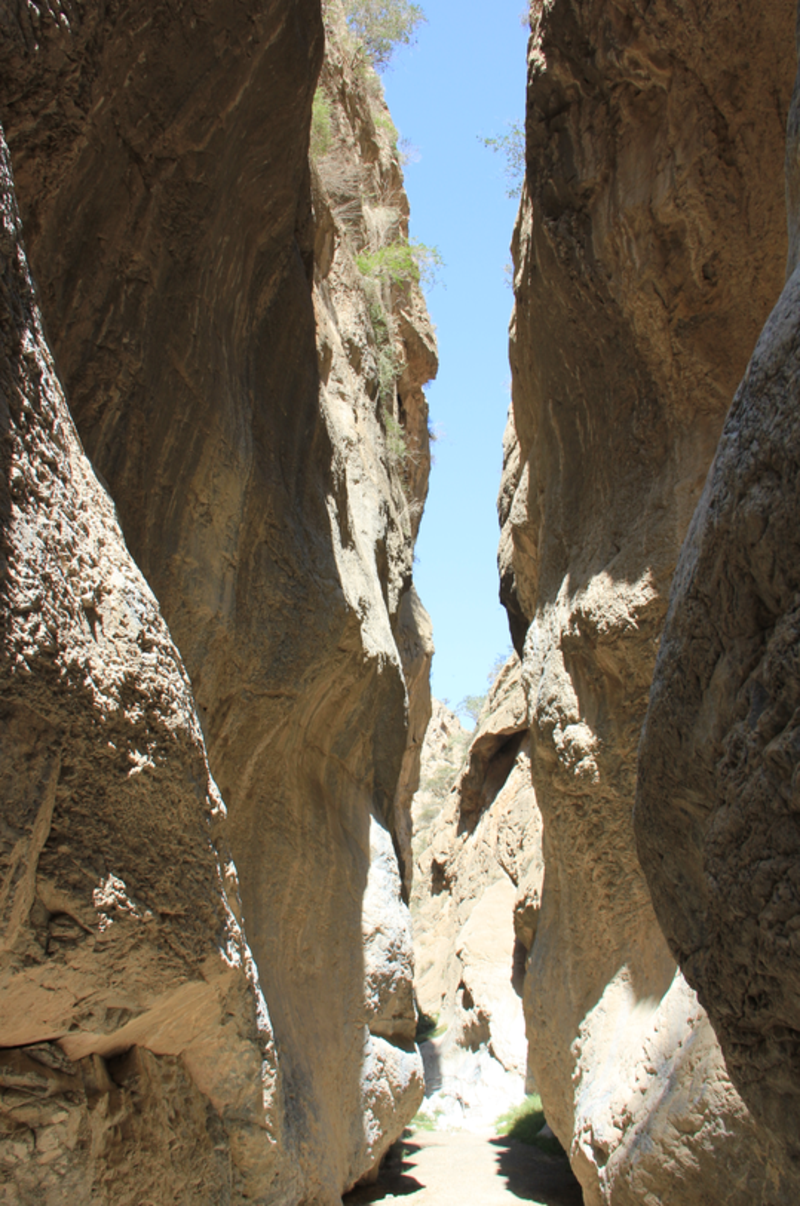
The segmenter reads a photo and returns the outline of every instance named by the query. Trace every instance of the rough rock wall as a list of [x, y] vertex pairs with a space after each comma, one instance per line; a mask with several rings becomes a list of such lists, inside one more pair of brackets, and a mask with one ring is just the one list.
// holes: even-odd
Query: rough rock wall
[[785, 0], [767, 9], [661, 0], [651, 3], [550, 0], [534, 5], [528, 80], [526, 182], [514, 241], [516, 306], [511, 335], [513, 397], [500, 498], [502, 589], [527, 691], [533, 780], [544, 823], [545, 881], [538, 930], [526, 978], [525, 999], [531, 1067], [551, 1125], [568, 1150], [588, 1203], [647, 1201], [693, 1203], [713, 1199], [739, 1203], [773, 1200], [763, 1156], [766, 1147], [729, 1082], [708, 1020], [683, 982], [662, 936], [636, 854], [632, 823], [636, 753], [672, 571], [737, 379], [781, 283], [784, 259], [782, 145], [793, 69], [793, 6]]
[[797, 384], [800, 367], [800, 272], [798, 268], [800, 95], [796, 86], [788, 128], [787, 170], [790, 240], [787, 284], [762, 333], [727, 418], [715, 459], [678, 562], [640, 749], [636, 812], [638, 846], [660, 923], [685, 974], [709, 1012], [733, 1080], [756, 1117], [779, 1139], [791, 1169], [800, 1166], [800, 829], [798, 825], [799, 708], [797, 490], [800, 455]]
[[[264, 1086], [267, 1113], [276, 1112], [289, 1180], [263, 1193], [263, 1200], [338, 1202], [341, 1191], [371, 1170], [415, 1109], [422, 1092], [420, 1058], [414, 1053], [410, 939], [398, 867], [414, 766], [406, 747], [409, 716], [424, 714], [429, 636], [410, 591], [413, 541], [427, 482], [427, 414], [421, 386], [435, 371], [435, 344], [414, 279], [380, 286], [393, 337], [393, 380], [379, 379], [377, 338], [363, 276], [354, 263], [363, 219], [344, 212], [306, 156], [313, 95], [324, 42], [318, 6], [308, 0], [263, 5], [212, 0], [136, 5], [114, 0], [108, 4], [6, 4], [0, 35], [0, 102], [47, 328], [83, 444], [110, 489], [128, 545], [155, 593], [189, 673], [212, 769], [229, 809], [228, 839], [239, 869], [242, 921], [272, 1018], [281, 1084]], [[329, 5], [327, 80], [338, 78], [331, 121], [350, 177], [350, 200], [363, 209], [363, 189], [388, 187], [405, 205], [397, 155], [375, 118], [387, 118], [373, 74], [347, 42], [340, 15]], [[152, 843], [145, 857], [153, 868], [174, 858], [172, 840]], [[104, 1018], [107, 1042], [129, 1021], [125, 1011]], [[415, 695], [409, 700], [403, 665], [414, 671]], [[146, 891], [136, 906], [156, 911]]]
[[[153, 1198], [204, 1203], [268, 1197], [277, 1181], [287, 1191], [295, 1178], [280, 1154], [280, 1096], [270, 1024], [239, 926], [236, 873], [222, 846], [225, 810], [211, 777], [188, 678], [156, 602], [126, 548], [113, 507], [81, 448], [47, 346], [24, 252], [5, 140], [0, 131], [0, 422], [3, 432], [0, 507], [3, 534], [0, 735], [2, 754], [2, 950], [0, 971], [0, 1196], [4, 1202], [54, 1201], [137, 1203]], [[261, 1089], [272, 1091], [265, 1110]]]
[[[526, 1042], [521, 996], [526, 957], [535, 933], [543, 874], [541, 820], [531, 782], [525, 703], [518, 658], [513, 654], [493, 684], [460, 771], [450, 774], [452, 788], [440, 798], [440, 809], [426, 826], [415, 826], [416, 858], [411, 902], [417, 970], [416, 988], [421, 1010], [438, 1021], [442, 1033], [426, 1056], [428, 1091], [437, 1090], [427, 1109], [441, 1112], [441, 1124], [492, 1123], [525, 1088]], [[429, 745], [434, 747], [449, 718], [456, 724], [454, 745], [459, 746], [459, 723], [439, 705]], [[425, 768], [434, 780], [448, 763], [441, 755]], [[419, 809], [430, 810], [424, 779], [420, 805], [414, 804], [415, 818], [421, 819]]]

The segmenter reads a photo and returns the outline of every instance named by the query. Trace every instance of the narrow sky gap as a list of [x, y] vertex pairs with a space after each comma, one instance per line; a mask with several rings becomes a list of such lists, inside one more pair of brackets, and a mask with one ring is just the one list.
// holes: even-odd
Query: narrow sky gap
[[509, 125], [524, 118], [527, 28], [523, 23], [525, 0], [499, 0], [490, 11], [478, 1], [422, 0], [428, 23], [421, 26], [416, 47], [400, 49], [383, 79], [387, 100], [400, 134], [417, 149], [404, 172], [410, 201], [412, 237], [438, 248], [445, 262], [438, 285], [427, 296], [439, 343], [440, 372], [428, 391], [432, 425], [439, 432], [428, 500], [417, 547], [416, 583], [433, 620], [436, 651], [432, 674], [433, 694], [455, 706], [465, 695], [483, 693], [492, 663], [510, 645], [505, 614], [498, 601], [496, 497], [500, 478], [503, 432], [510, 396], [506, 337], [513, 299], [504, 272], [518, 202], [507, 197], [502, 158], [484, 147], [479, 138], [506, 133]]

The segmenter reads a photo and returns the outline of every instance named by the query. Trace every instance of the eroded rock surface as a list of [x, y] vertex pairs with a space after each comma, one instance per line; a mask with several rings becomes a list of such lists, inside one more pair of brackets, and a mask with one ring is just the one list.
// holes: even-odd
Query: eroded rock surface
[[269, 1019], [235, 913], [240, 913], [235, 867], [220, 846], [225, 810], [210, 774], [188, 677], [152, 593], [126, 549], [113, 506], [81, 449], [47, 345], [26, 261], [5, 141], [0, 139], [0, 293], [2, 466], [0, 488], [3, 546], [0, 724], [2, 747], [2, 951], [0, 966], [0, 1163], [3, 1202], [43, 1200], [139, 1203], [154, 1193], [204, 1203], [291, 1193], [297, 1177], [280, 1144], [280, 1087]]
[[[239, 896], [231, 904], [252, 948], [251, 979], [268, 1003], [277, 1066], [268, 1063], [247, 977], [224, 964], [202, 1017], [210, 1071], [205, 1080], [171, 1038], [154, 1051], [181, 1064], [152, 1066], [128, 999], [88, 1027], [101, 1047], [63, 1046], [72, 1061], [133, 1044], [129, 1076], [152, 1081], [154, 1103], [187, 1073], [187, 1112], [216, 1108], [216, 1076], [239, 1101], [247, 1141], [213, 1136], [209, 1159], [252, 1171], [229, 1192], [264, 1201], [337, 1203], [343, 1190], [368, 1174], [414, 1112], [422, 1094], [421, 1062], [409, 1040], [415, 1024], [407, 914], [399, 877], [427, 701], [428, 625], [411, 583], [413, 549], [429, 468], [424, 382], [436, 371], [435, 342], [415, 279], [368, 281], [354, 256], [382, 246], [374, 209], [392, 209], [396, 237], [407, 236], [407, 208], [391, 125], [377, 78], [349, 42], [340, 9], [327, 4], [327, 55], [322, 77], [333, 150], [308, 162], [309, 125], [324, 40], [318, 4], [198, 0], [115, 3], [10, 5], [0, 33], [0, 102], [47, 328], [81, 439], [114, 500], [126, 542], [156, 596], [189, 675], [168, 669], [137, 697], [123, 664], [116, 689], [145, 731], [178, 673], [190, 709], [193, 691], [210, 766], [228, 807], [227, 839], [239, 870]], [[100, 861], [92, 828], [75, 854], [84, 895], [98, 889], [107, 905], [59, 919], [46, 964], [72, 939], [103, 945], [99, 913], [122, 918], [115, 932], [174, 916], [198, 946], [173, 987], [171, 946], [138, 991], [157, 1000], [207, 971], [225, 915], [202, 811], [208, 776], [197, 722], [177, 744], [193, 785], [191, 830], [166, 788], [153, 832], [121, 804], [118, 836]], [[92, 744], [97, 784], [90, 797], [63, 797], [71, 827], [88, 811], [100, 831], [107, 825], [105, 759], [144, 785], [162, 753], [126, 735], [116, 754]], [[27, 754], [21, 738], [13, 764], [4, 760], [9, 809], [56, 771]], [[232, 1027], [242, 1029], [255, 1071], [209, 1054]], [[8, 996], [4, 1045], [61, 1040], [61, 1032], [19, 1032], [20, 1007]], [[105, 625], [105, 595], [92, 578], [74, 624]], [[44, 690], [31, 718], [10, 720], [33, 748], [53, 709]], [[31, 586], [28, 627], [47, 640], [47, 611]], [[11, 920], [22, 927], [32, 898], [29, 874]], [[141, 657], [156, 656], [159, 643], [142, 621]], [[102, 732], [101, 706], [86, 699], [86, 724]], [[72, 997], [82, 998], [95, 973], [87, 962]], [[47, 687], [70, 708], [67, 688], [56, 674]], [[37, 849], [42, 827], [32, 815], [25, 841]], [[193, 1032], [179, 1011], [165, 1031]], [[50, 914], [66, 912], [58, 894], [42, 903]], [[135, 1120], [127, 1159], [141, 1159]], [[251, 1095], [258, 1120], [248, 1133]], [[43, 853], [36, 883], [48, 880]]]
[[800, 212], [797, 184], [798, 118], [796, 91], [787, 149], [790, 249], [788, 282], [762, 333], [730, 410], [708, 480], [685, 542], [677, 568], [640, 751], [636, 822], [638, 846], [661, 925], [689, 981], [696, 987], [719, 1036], [731, 1076], [754, 1113], [780, 1141], [791, 1168], [800, 1166], [800, 907], [798, 797], [800, 678], [798, 663], [797, 485], [800, 460], [797, 383], [800, 366], [800, 286], [796, 234]]
[[531, 1066], [551, 1126], [569, 1151], [587, 1203], [793, 1200], [771, 1175], [767, 1145], [729, 1081], [709, 1021], [678, 973], [656, 919], [635, 849], [632, 821], [637, 747], [673, 568], [737, 381], [781, 284], [784, 258], [782, 145], [793, 72], [793, 4], [756, 11], [660, 0], [647, 6], [591, 0], [553, 0], [534, 6], [528, 81], [526, 182], [515, 237], [515, 309], [511, 337], [513, 392], [501, 493], [501, 581], [527, 694], [533, 781], [544, 824], [545, 882], [524, 994]]
[[[451, 773], [452, 789], [440, 795], [440, 811], [415, 833], [416, 858], [412, 899], [418, 999], [423, 1012], [437, 1021], [440, 1035], [423, 1047], [428, 1081], [426, 1111], [439, 1116], [440, 1125], [492, 1125], [496, 1118], [525, 1093], [526, 1043], [521, 994], [525, 963], [536, 928], [543, 875], [541, 819], [531, 784], [525, 702], [516, 654], [506, 663], [490, 693], [459, 772]], [[423, 760], [423, 789], [413, 811], [420, 820], [430, 808], [424, 789], [438, 780], [450, 749], [457, 749], [466, 736], [455, 718], [437, 703]]]

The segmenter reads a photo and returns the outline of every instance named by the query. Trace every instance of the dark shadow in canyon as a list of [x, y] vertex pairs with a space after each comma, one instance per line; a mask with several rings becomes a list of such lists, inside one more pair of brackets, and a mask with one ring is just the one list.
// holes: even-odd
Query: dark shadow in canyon
[[507, 1190], [521, 1200], [533, 1201], [542, 1206], [582, 1206], [583, 1198], [580, 1185], [571, 1170], [566, 1156], [551, 1156], [530, 1145], [519, 1143], [504, 1136], [489, 1140], [496, 1151], [498, 1176], [505, 1178]]
[[415, 1167], [413, 1157], [420, 1150], [419, 1145], [414, 1143], [411, 1137], [413, 1133], [407, 1129], [402, 1137], [389, 1150], [382, 1163], [378, 1177], [375, 1183], [356, 1188], [342, 1198], [344, 1206], [359, 1206], [363, 1204], [382, 1201], [387, 1198], [404, 1197], [424, 1190], [425, 1186], [408, 1172]]

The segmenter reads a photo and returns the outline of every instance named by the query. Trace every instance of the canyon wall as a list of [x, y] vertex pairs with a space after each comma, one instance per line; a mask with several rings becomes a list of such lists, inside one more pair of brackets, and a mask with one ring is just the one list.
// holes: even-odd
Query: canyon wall
[[261, 1091], [279, 1092], [270, 1023], [239, 925], [236, 871], [224, 848], [224, 807], [211, 777], [188, 678], [154, 598], [124, 544], [112, 503], [83, 453], [48, 350], [24, 253], [5, 140], [0, 138], [0, 213], [3, 471], [0, 496], [3, 530], [1, 739], [2, 743], [2, 961], [0, 975], [0, 1193], [4, 1202], [65, 1201], [139, 1203], [152, 1197], [208, 1203], [264, 1195], [290, 1170], [276, 1157], [281, 1124], [277, 1100], [265, 1111]]
[[726, 421], [720, 443], [677, 566], [640, 749], [636, 812], [637, 843], [659, 919], [674, 955], [708, 1011], [733, 1080], [753, 1113], [779, 1142], [789, 1169], [800, 1166], [800, 990], [798, 774], [799, 732], [797, 489], [800, 460], [797, 385], [800, 362], [800, 275], [798, 271], [800, 95], [796, 86], [789, 120], [786, 163], [790, 249], [785, 287], [760, 337]]
[[[436, 371], [435, 345], [413, 265], [392, 278], [381, 270], [384, 248], [407, 245], [407, 209], [392, 126], [377, 79], [331, 1], [324, 24], [312, 0], [262, 4], [209, 0], [31, 5], [7, 2], [0, 31], [0, 115], [6, 127], [30, 261], [44, 317], [35, 345], [48, 365], [45, 329], [88, 462], [60, 404], [70, 458], [56, 487], [58, 452], [42, 445], [5, 459], [13, 504], [16, 461], [27, 455], [44, 517], [3, 510], [5, 540], [19, 536], [19, 571], [6, 571], [3, 715], [19, 753], [4, 763], [3, 812], [10, 851], [0, 1045], [15, 1049], [2, 1082], [12, 1096], [11, 1161], [27, 1161], [24, 1181], [12, 1172], [2, 1189], [11, 1204], [45, 1191], [49, 1168], [75, 1167], [83, 1201], [144, 1201], [149, 1183], [175, 1184], [176, 1200], [338, 1203], [342, 1191], [368, 1174], [417, 1108], [423, 1089], [416, 1050], [410, 936], [401, 875], [408, 873], [409, 811], [427, 712], [430, 629], [411, 582], [413, 547], [430, 468], [423, 383]], [[50, 561], [77, 566], [56, 628], [34, 577]], [[34, 1009], [35, 983], [54, 984], [70, 966], [69, 999]], [[58, 520], [45, 504], [73, 491], [87, 514], [71, 535], [73, 501]], [[30, 633], [36, 658], [32, 688], [14, 660]], [[13, 1094], [45, 1096], [48, 1106], [35, 1116]], [[26, 370], [42, 381], [22, 336], [14, 333]], [[116, 1126], [108, 1152], [93, 1137]], [[312, 123], [323, 138], [307, 157]]]
[[[424, 748], [422, 785], [414, 804], [416, 854], [411, 902], [417, 970], [416, 988], [420, 1009], [437, 1023], [437, 1033], [422, 1050], [427, 1070], [426, 1111], [439, 1117], [439, 1125], [491, 1125], [523, 1095], [526, 1075], [526, 1038], [521, 996], [525, 962], [535, 934], [543, 873], [541, 820], [531, 782], [529, 747], [519, 659], [513, 654], [490, 689], [473, 735], [463, 732], [456, 717], [437, 702]], [[452, 766], [450, 753], [461, 753], [463, 765]]]
[[540, 916], [524, 985], [530, 1066], [551, 1126], [568, 1151], [587, 1203], [794, 1202], [797, 1188], [780, 1177], [771, 1146], [732, 1086], [709, 1019], [677, 968], [658, 923], [636, 851], [632, 820], [637, 749], [674, 567], [734, 390], [782, 283], [785, 255], [783, 184], [784, 132], [794, 70], [794, 11], [788, 0], [763, 8], [664, 1], [545, 0], [533, 4], [528, 66], [526, 177], [514, 242], [516, 306], [511, 328], [512, 398], [499, 503], [501, 589], [523, 670], [531, 737], [532, 777], [544, 827], [545, 874]]

